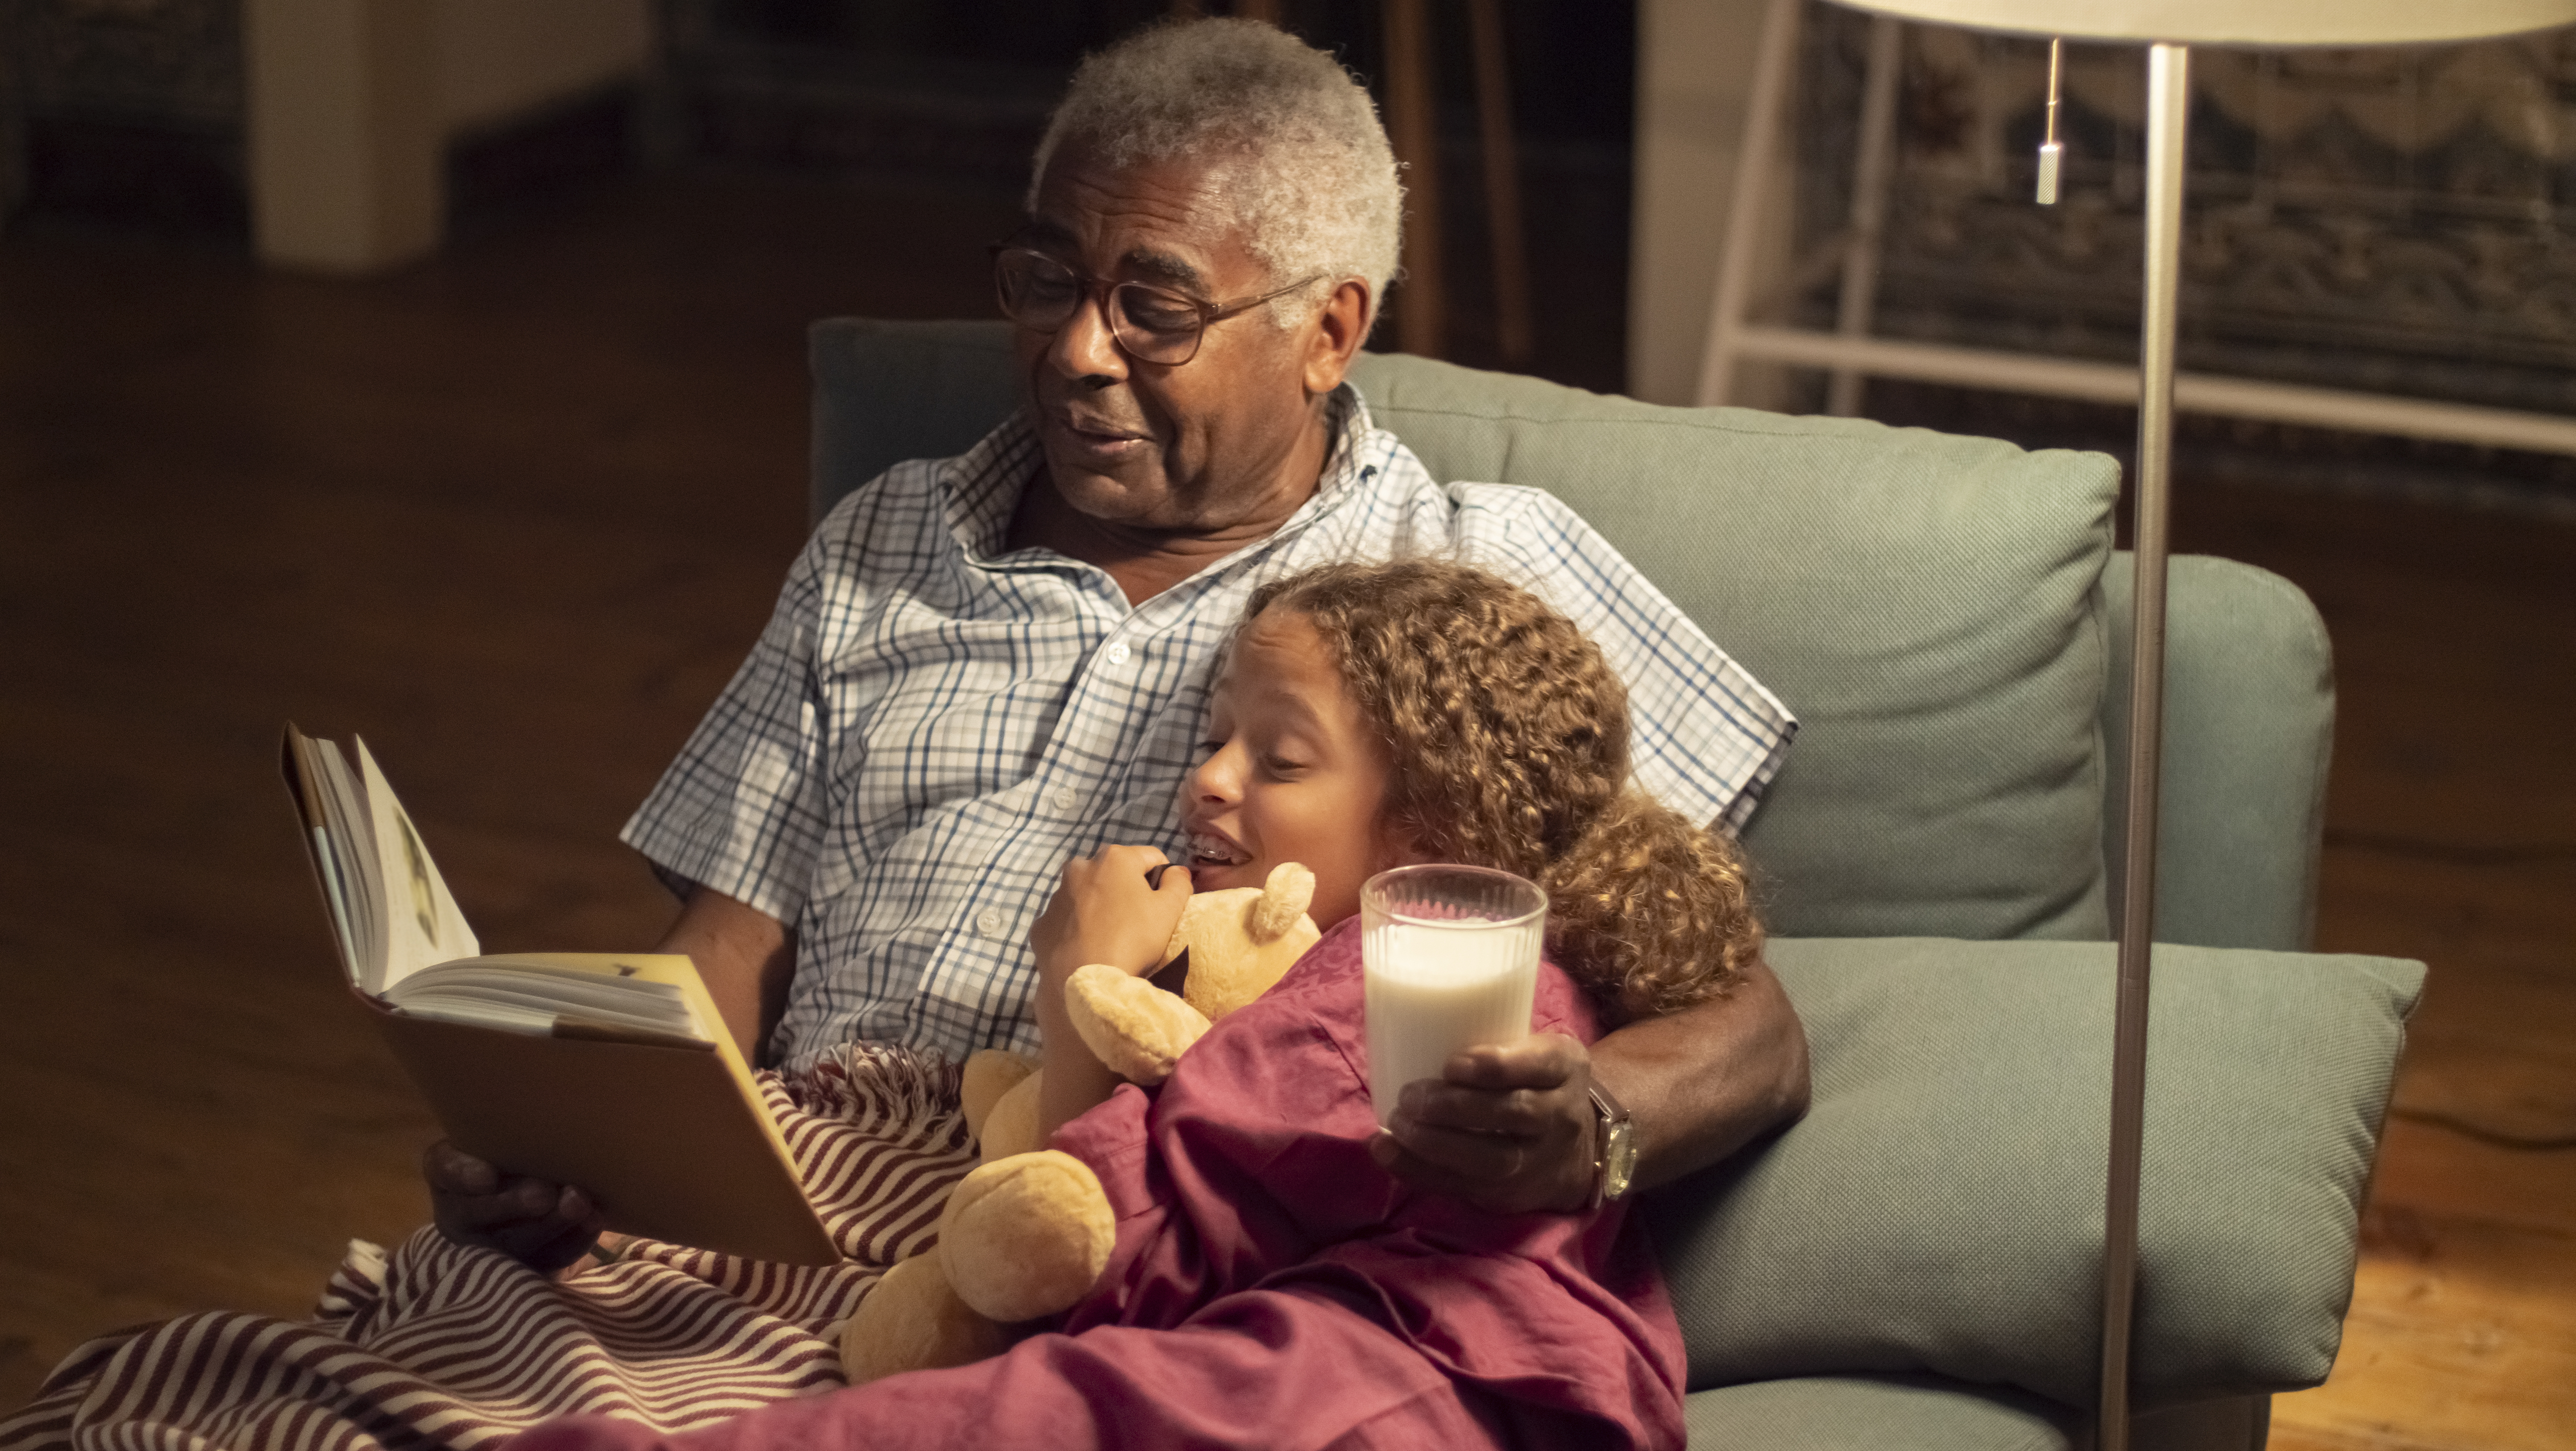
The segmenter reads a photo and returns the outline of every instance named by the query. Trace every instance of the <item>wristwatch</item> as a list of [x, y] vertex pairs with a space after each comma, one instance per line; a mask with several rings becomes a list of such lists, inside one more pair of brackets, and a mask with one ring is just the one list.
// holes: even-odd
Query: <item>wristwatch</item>
[[1638, 1152], [1632, 1116], [1596, 1078], [1589, 1083], [1590, 1099], [1597, 1115], [1593, 1193], [1587, 1209], [1624, 1197], [1631, 1185]]

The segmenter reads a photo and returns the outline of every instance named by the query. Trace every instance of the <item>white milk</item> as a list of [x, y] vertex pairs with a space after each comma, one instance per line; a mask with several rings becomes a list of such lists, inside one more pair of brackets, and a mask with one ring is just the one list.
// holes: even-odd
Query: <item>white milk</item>
[[1543, 918], [1516, 923], [1383, 921], [1367, 929], [1363, 942], [1366, 1030], [1371, 1097], [1381, 1125], [1389, 1121], [1405, 1084], [1439, 1076], [1451, 1055], [1471, 1046], [1516, 1042], [1528, 1034]]

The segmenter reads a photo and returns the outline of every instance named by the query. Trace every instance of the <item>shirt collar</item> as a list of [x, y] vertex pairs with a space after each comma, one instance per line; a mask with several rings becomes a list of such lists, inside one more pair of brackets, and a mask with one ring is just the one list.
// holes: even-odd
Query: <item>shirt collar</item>
[[1015, 407], [1002, 423], [964, 454], [949, 461], [942, 473], [947, 524], [972, 563], [987, 563], [1005, 551], [1010, 521], [1022, 492], [1044, 463], [1034, 429], [1022, 409]]
[[1327, 427], [1333, 431], [1333, 441], [1320, 477], [1314, 503], [1337, 499], [1349, 486], [1365, 480], [1376, 471], [1380, 449], [1374, 446], [1376, 430], [1364, 398], [1354, 384], [1345, 380], [1328, 400]]

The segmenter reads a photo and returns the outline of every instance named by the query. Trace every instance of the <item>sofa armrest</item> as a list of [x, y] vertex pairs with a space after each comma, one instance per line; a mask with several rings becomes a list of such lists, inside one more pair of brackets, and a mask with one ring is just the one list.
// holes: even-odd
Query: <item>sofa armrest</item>
[[[1974, 1383], [2006, 1383], [2067, 1406], [2087, 1406], [2096, 1386], [2114, 948], [2108, 943], [1774, 939], [1767, 955], [1807, 1028], [1814, 1094], [1807, 1116], [1774, 1140], [1640, 1198], [1685, 1331], [1691, 1389], [1806, 1376], [1932, 1373]], [[2425, 968], [2407, 960], [2163, 945], [2155, 949], [2133, 1394], [2142, 1409], [2316, 1385], [2331, 1367], [2352, 1289], [2360, 1211], [2408, 1015], [2420, 994]]]

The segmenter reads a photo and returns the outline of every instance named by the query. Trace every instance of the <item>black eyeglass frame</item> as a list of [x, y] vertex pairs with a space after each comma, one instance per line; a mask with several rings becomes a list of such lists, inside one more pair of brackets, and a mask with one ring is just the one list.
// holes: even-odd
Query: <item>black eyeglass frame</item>
[[[997, 304], [1006, 319], [1037, 332], [1052, 333], [1062, 329], [1084, 306], [1097, 305], [1114, 341], [1130, 358], [1159, 366], [1181, 366], [1194, 359], [1210, 326], [1321, 281], [1328, 275], [1321, 273], [1261, 295], [1230, 303], [1212, 303], [1143, 282], [1115, 282], [1087, 275], [1035, 248], [998, 241], [989, 246], [994, 268]], [[1080, 294], [1054, 323], [1042, 326], [1014, 312], [1002, 285], [1002, 262], [1011, 254], [1020, 254], [1060, 270], [1080, 288]], [[1117, 294], [1128, 289], [1193, 310], [1198, 320], [1185, 349], [1173, 357], [1156, 356], [1130, 340], [1125, 308], [1113, 305]], [[1154, 342], [1157, 335], [1139, 329], [1146, 342]]]

